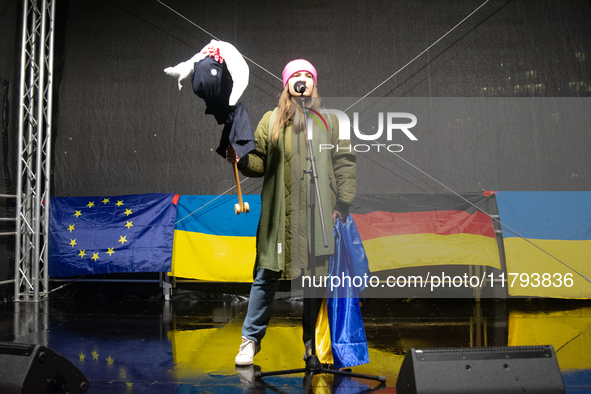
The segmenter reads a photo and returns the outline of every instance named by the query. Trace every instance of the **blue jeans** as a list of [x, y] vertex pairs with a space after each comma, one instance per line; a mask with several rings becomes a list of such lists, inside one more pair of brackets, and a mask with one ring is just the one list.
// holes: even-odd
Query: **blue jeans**
[[261, 268], [257, 268], [257, 273], [251, 288], [250, 297], [248, 305], [247, 314], [242, 329], [242, 335], [247, 338], [254, 341], [259, 344], [264, 336], [271, 317], [271, 305], [278, 287], [281, 276], [281, 272], [277, 272]]
[[[271, 304], [279, 284], [281, 273], [270, 270], [259, 268], [251, 288], [250, 297], [246, 317], [242, 329], [242, 336], [254, 341], [259, 344], [264, 336], [271, 317]], [[304, 289], [304, 306], [302, 323], [303, 331], [303, 341], [305, 346], [310, 345], [315, 331], [316, 319], [322, 305], [322, 298], [326, 289], [322, 288], [320, 289]]]

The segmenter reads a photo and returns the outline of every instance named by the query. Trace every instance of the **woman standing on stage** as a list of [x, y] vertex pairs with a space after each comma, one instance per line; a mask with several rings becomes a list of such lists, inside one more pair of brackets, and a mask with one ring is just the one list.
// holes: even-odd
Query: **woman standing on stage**
[[[308, 258], [311, 247], [310, 211], [308, 207], [310, 175], [302, 176], [307, 168], [308, 140], [306, 136], [305, 117], [302, 110], [301, 97], [305, 98], [305, 106], [321, 113], [317, 84], [317, 71], [311, 63], [300, 58], [287, 64], [282, 74], [284, 88], [277, 107], [264, 115], [255, 132], [256, 148], [240, 159], [230, 146], [227, 151], [227, 160], [232, 164], [236, 162], [241, 173], [249, 177], [264, 177], [261, 199], [261, 215], [258, 227], [256, 243], [257, 247], [254, 275], [246, 317], [242, 329], [242, 342], [235, 360], [236, 365], [244, 366], [253, 364], [253, 357], [259, 352], [271, 315], [270, 307], [280, 280], [297, 278], [301, 275], [320, 277], [328, 274], [328, 262], [334, 250], [334, 239], [332, 233], [332, 223], [337, 219], [345, 220], [356, 193], [356, 172], [355, 155], [349, 140], [339, 140], [339, 124], [335, 115], [321, 114], [326, 122], [314, 122], [312, 144], [318, 172], [318, 188], [320, 193], [329, 247], [324, 246], [321, 233], [320, 216], [315, 207], [315, 258]], [[310, 354], [316, 320], [325, 288], [304, 287], [303, 339], [307, 354]], [[305, 91], [301, 93], [296, 92], [296, 82], [305, 84]], [[319, 149], [321, 143], [325, 148], [332, 145], [333, 149]]]

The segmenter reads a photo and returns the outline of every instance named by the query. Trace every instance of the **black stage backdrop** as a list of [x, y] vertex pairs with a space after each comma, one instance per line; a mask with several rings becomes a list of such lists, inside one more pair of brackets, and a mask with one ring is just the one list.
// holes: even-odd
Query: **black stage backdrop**
[[[362, 97], [374, 89], [483, 4], [481, 0], [390, 1], [212, 1], [162, 0], [179, 14], [155, 0], [69, 0], [67, 12], [61, 12], [57, 17], [66, 18], [63, 75], [59, 89], [59, 113], [55, 130], [53, 196], [114, 195], [172, 191], [181, 194], [220, 194], [233, 186], [232, 167], [214, 152], [222, 129], [205, 110], [204, 102], [193, 94], [188, 80], [180, 92], [175, 79], [163, 73], [164, 68], [189, 59], [213, 38], [190, 21], [221, 40], [227, 41], [267, 71], [249, 61], [250, 83], [241, 100], [248, 106], [253, 129], [264, 113], [275, 106], [282, 83], [277, 79], [287, 61], [303, 56], [317, 67], [319, 91], [324, 97]], [[489, 1], [435, 46], [369, 95], [375, 98], [516, 97], [579, 97], [578, 106], [591, 96], [591, 4], [589, 0], [515, 1]], [[438, 124], [431, 118], [429, 139], [418, 134], [420, 145], [411, 146], [399, 155], [417, 168], [393, 156], [357, 155], [362, 180], [372, 178], [379, 192], [434, 192], [442, 189], [430, 176], [458, 192], [489, 190], [590, 190], [590, 160], [586, 150], [591, 144], [591, 134], [580, 119], [567, 133], [557, 127], [503, 130], [483, 123], [471, 134]], [[261, 181], [250, 180], [243, 185], [245, 193], [258, 193]], [[544, 119], [543, 106], [525, 114], [529, 117]]]
[[[19, 55], [18, 40], [20, 32], [18, 28], [18, 5], [16, 1], [0, 0], [0, 128], [2, 135], [0, 139], [0, 176], [3, 180], [0, 184], [0, 194], [15, 194], [16, 184], [16, 150], [17, 143], [15, 118], [18, 100], [17, 90], [19, 85], [16, 70], [18, 66], [16, 59]], [[14, 258], [15, 240], [14, 236], [0, 236], [0, 282], [5, 280], [14, 278]], [[16, 199], [0, 198], [0, 217], [15, 217]], [[0, 285], [0, 302], [9, 299], [8, 294], [13, 293], [13, 284]], [[8, 222], [0, 221], [0, 232], [14, 232], [14, 222]]]

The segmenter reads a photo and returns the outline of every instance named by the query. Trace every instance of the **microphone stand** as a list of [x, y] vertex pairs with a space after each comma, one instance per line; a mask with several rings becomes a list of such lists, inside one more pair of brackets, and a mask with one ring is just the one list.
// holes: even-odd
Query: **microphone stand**
[[[381, 382], [377, 389], [381, 389], [386, 380], [386, 376], [378, 376], [355, 373], [334, 369], [324, 367], [316, 354], [315, 344], [315, 328], [313, 331], [311, 349], [312, 352], [310, 356], [304, 357], [306, 364], [305, 368], [267, 372], [263, 372], [259, 371], [255, 372], [255, 378], [261, 378], [267, 376], [272, 376], [299, 373], [304, 373], [308, 377], [303, 392], [305, 394], [310, 391], [314, 375], [326, 373], [331, 374], [372, 380], [376, 380]], [[310, 170], [304, 169], [302, 179], [308, 174], [310, 175], [310, 201], [309, 206], [311, 211], [310, 228], [311, 226], [310, 243], [310, 249], [308, 260], [312, 267], [312, 277], [315, 276], [316, 261], [315, 250], [315, 208], [317, 199], [321, 223], [323, 243], [325, 247], [329, 246], [322, 208], [322, 204], [318, 182], [318, 176], [313, 148], [312, 139], [308, 139], [308, 156], [307, 158], [310, 162]], [[301, 100], [307, 139], [309, 134], [305, 108], [304, 94], [305, 88], [302, 92], [295, 90], [301, 94]], [[311, 309], [315, 312], [317, 300], [314, 293], [311, 303]], [[317, 322], [318, 317], [316, 314], [315, 318]]]

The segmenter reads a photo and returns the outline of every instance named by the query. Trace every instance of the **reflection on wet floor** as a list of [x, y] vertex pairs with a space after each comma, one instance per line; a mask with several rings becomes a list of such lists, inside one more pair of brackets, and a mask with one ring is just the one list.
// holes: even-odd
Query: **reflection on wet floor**
[[[253, 379], [255, 370], [270, 371], [304, 367], [300, 320], [303, 303], [286, 299], [274, 303], [272, 321], [252, 368], [237, 369], [233, 361], [240, 342], [241, 330], [247, 303], [243, 298], [236, 297], [226, 301], [183, 300], [177, 301], [122, 299], [95, 299], [55, 298], [37, 303], [0, 303], [0, 341], [43, 344], [72, 361], [89, 379], [92, 393], [204, 393], [265, 392], [300, 393], [304, 386], [303, 374], [266, 377], [262, 380]], [[314, 377], [314, 392], [361, 392], [373, 388], [380, 392], [395, 392], [396, 379], [404, 356], [411, 348], [512, 346], [553, 344], [568, 393], [591, 392], [591, 302], [583, 300], [516, 299], [512, 300], [415, 300], [369, 300], [362, 307], [371, 363], [352, 368], [353, 372], [387, 376], [386, 385], [378, 387], [378, 382], [325, 375]]]

